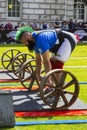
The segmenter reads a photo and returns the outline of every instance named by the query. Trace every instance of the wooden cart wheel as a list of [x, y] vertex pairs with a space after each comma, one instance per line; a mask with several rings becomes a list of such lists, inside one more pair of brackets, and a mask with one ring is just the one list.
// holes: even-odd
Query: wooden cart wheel
[[3, 54], [1, 58], [1, 62], [4, 68], [10, 71], [12, 71], [12, 70], [11, 66], [13, 58], [20, 53], [21, 53], [19, 50], [15, 49], [10, 49], [5, 52]]
[[[31, 60], [24, 63], [21, 68], [19, 72], [19, 80], [22, 85], [27, 89], [30, 90], [34, 90], [32, 89], [37, 90], [38, 88], [38, 86], [40, 86], [38, 79], [37, 81], [36, 72], [36, 59], [31, 59]], [[42, 70], [41, 75], [42, 77], [44, 75], [45, 71]]]
[[[79, 90], [79, 85], [77, 80], [75, 76], [71, 73], [67, 71], [63, 70], [62, 70], [57, 69], [53, 70], [47, 73], [42, 79], [40, 86], [40, 92], [42, 100], [49, 106], [55, 109], [66, 109], [72, 105], [76, 100], [78, 98]], [[49, 90], [50, 91], [44, 92], [45, 87], [46, 89], [48, 86]], [[52, 83], [50, 83], [52, 84], [48, 83], [48, 81], [51, 77]]]
[[33, 59], [32, 60], [25, 62], [20, 69], [19, 74], [19, 80], [20, 82], [26, 89], [31, 90], [35, 80], [35, 78], [37, 82], [36, 73], [35, 75], [36, 65], [36, 61], [37, 60]]
[[19, 54], [15, 57], [14, 58], [12, 61], [12, 70], [14, 74], [18, 77], [19, 77], [19, 71], [23, 64], [24, 63], [29, 60], [32, 59], [34, 59], [34, 56], [30, 55], [32, 54], [26, 53], [21, 53]]

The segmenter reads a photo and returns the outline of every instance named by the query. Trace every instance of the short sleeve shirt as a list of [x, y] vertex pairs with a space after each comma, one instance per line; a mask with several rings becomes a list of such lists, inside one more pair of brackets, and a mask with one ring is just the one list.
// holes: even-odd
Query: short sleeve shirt
[[58, 38], [56, 34], [55, 30], [50, 30], [48, 31], [42, 31], [38, 33], [37, 31], [32, 33], [33, 38], [34, 36], [35, 42], [35, 52], [37, 53], [41, 53], [42, 54], [46, 51], [51, 49], [54, 45], [56, 42]]

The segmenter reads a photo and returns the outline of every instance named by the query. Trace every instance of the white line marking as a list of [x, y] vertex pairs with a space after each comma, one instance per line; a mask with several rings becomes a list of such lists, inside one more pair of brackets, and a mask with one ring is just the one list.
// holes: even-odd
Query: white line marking
[[87, 68], [87, 66], [64, 66], [64, 68]]
[[79, 59], [77, 60], [82, 59], [87, 59], [87, 57], [72, 57], [68, 59], [71, 59], [69, 60], [75, 59]]

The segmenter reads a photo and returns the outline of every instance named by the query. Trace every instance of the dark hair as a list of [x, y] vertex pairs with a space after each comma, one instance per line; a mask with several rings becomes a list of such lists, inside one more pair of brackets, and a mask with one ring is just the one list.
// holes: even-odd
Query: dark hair
[[27, 40], [29, 41], [27, 41], [28, 43], [27, 48], [28, 46], [29, 51], [33, 51], [35, 47], [35, 42]]

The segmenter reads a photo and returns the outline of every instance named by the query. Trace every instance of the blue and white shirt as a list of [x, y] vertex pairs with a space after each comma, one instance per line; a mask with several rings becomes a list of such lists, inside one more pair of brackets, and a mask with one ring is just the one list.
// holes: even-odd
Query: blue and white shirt
[[57, 34], [56, 34], [55, 30], [46, 30], [48, 31], [44, 30], [46, 31], [42, 30], [44, 31], [38, 31], [40, 32], [37, 31], [33, 32], [32, 35], [34, 37], [35, 41], [35, 52], [37, 53], [41, 53], [42, 54], [46, 51], [51, 49], [58, 40]]

